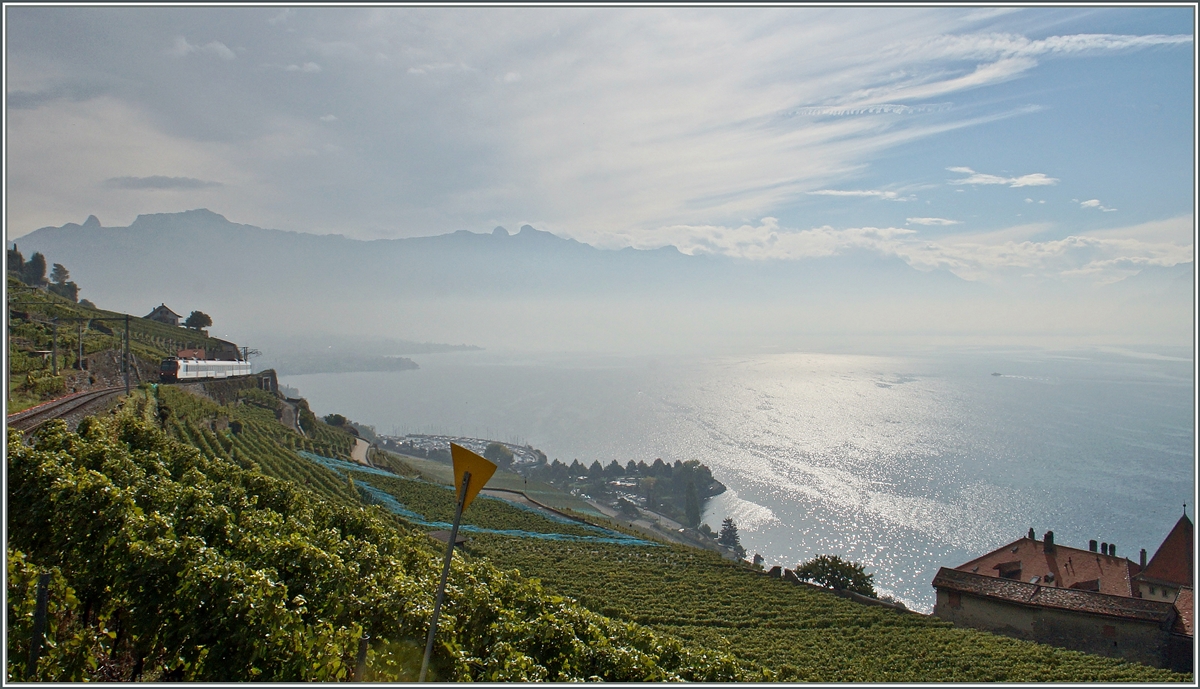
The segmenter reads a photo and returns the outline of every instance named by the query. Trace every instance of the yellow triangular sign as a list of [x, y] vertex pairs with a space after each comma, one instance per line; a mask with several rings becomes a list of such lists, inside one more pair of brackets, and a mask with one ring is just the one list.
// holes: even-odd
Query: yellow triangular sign
[[469, 450], [454, 443], [450, 443], [455, 480], [456, 497], [462, 499], [461, 493], [464, 473], [469, 471], [471, 475], [463, 507], [464, 511], [497, 469], [496, 465], [483, 457]]

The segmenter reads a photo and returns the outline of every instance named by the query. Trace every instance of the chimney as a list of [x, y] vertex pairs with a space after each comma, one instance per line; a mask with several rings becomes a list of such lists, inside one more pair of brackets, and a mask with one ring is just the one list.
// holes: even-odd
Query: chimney
[[1143, 548], [1140, 552], [1140, 566], [1143, 570], [1146, 566], [1147, 562], [1147, 551]]
[[1107, 542], [1103, 542], [1101, 543], [1100, 552], [1102, 554], [1108, 554], [1108, 546]]
[[1029, 540], [1034, 541], [1036, 541], [1035, 532], [1033, 528], [1034, 527], [1030, 527], [1028, 532], [1028, 536]]
[[1055, 549], [1054, 544], [1054, 536], [1053, 531], [1046, 531], [1044, 537], [1043, 549], [1045, 553], [1053, 553]]
[[1108, 554], [1113, 557], [1116, 557], [1116, 545], [1114, 544], [1109, 544], [1109, 550]]
[[1089, 551], [1096, 552], [1098, 548], [1098, 542], [1094, 539], [1089, 540]]

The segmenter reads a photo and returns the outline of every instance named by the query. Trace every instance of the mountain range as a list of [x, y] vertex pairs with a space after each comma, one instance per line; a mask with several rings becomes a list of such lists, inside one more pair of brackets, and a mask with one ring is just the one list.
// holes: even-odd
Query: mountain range
[[[436, 236], [364, 241], [337, 235], [316, 235], [237, 224], [205, 208], [183, 212], [141, 215], [127, 227], [104, 227], [94, 215], [82, 223], [36, 229], [15, 242], [25, 256], [40, 251], [49, 262], [65, 264], [86, 299], [137, 314], [164, 302], [182, 315], [195, 308], [213, 316], [215, 324], [242, 330], [255, 337], [283, 331], [467, 342], [488, 346], [492, 342], [515, 343], [514, 329], [534, 339], [554, 334], [556, 323], [573, 326], [581, 343], [629, 327], [619, 338], [646, 336], [657, 329], [674, 327], [685, 340], [705, 332], [752, 328], [765, 333], [801, 330], [882, 331], [899, 327], [957, 329], [956, 321], [979, 320], [974, 309], [998, 298], [990, 286], [961, 279], [946, 270], [919, 271], [897, 257], [859, 250], [814, 259], [753, 261], [716, 255], [687, 255], [670, 246], [655, 250], [601, 249], [524, 225], [513, 235], [500, 226], [488, 233], [461, 231]], [[1189, 263], [1141, 279], [1137, 296], [1177, 286], [1192, 271]], [[938, 312], [948, 303], [957, 305], [944, 314]]]

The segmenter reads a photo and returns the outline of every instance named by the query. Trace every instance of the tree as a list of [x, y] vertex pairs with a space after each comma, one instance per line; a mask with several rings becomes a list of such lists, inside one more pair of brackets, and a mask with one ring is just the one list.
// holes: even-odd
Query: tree
[[54, 263], [50, 278], [52, 283], [49, 287], [49, 291], [72, 301], [78, 301], [78, 286], [74, 281], [69, 281], [70, 275], [68, 270], [61, 264]]
[[685, 517], [688, 527], [695, 528], [700, 522], [701, 516], [699, 500], [697, 496], [695, 485], [692, 481], [688, 481], [686, 486], [685, 501]]
[[50, 278], [54, 284], [64, 284], [69, 280], [70, 276], [69, 272], [62, 264], [54, 263]]
[[851, 591], [874, 598], [876, 594], [873, 584], [873, 575], [865, 573], [863, 565], [844, 560], [836, 555], [819, 555], [795, 568], [795, 575], [802, 581], [810, 581], [829, 588]]
[[323, 421], [328, 425], [338, 427], [344, 426], [347, 422], [347, 419], [343, 415], [334, 413], [324, 416]]
[[497, 442], [492, 442], [485, 448], [484, 457], [501, 468], [507, 468], [512, 465], [514, 457], [513, 453], [508, 447], [501, 443]]
[[206, 314], [195, 309], [184, 322], [185, 327], [196, 330], [199, 330], [211, 326], [212, 322], [211, 318]]
[[7, 271], [15, 273], [19, 276], [22, 275], [24, 264], [24, 257], [14, 244], [13, 248], [7, 250]]
[[718, 537], [718, 543], [727, 547], [733, 550], [739, 559], [744, 559], [745, 555], [745, 550], [741, 545], [736, 524], [732, 517], [726, 517], [723, 521], [721, 530]]
[[35, 252], [23, 266], [22, 271], [21, 278], [24, 283], [31, 286], [40, 286], [47, 283], [46, 276], [46, 258], [39, 252]]

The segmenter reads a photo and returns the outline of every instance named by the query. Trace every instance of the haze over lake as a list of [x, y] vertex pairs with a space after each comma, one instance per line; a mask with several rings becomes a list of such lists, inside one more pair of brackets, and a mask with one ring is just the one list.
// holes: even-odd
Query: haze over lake
[[939, 566], [954, 566], [1027, 532], [1053, 530], [1059, 542], [1084, 548], [1090, 538], [1117, 544], [1119, 554], [1136, 559], [1140, 547], [1153, 552], [1193, 494], [1192, 365], [1189, 351], [976, 349], [931, 351], [895, 356], [801, 352], [687, 359], [475, 352], [416, 356], [421, 369], [405, 372], [285, 376], [280, 381], [298, 388], [318, 413], [340, 412], [383, 433], [441, 433], [526, 442], [565, 462], [701, 459], [730, 490], [712, 501], [704, 519], [716, 527], [726, 515], [737, 519], [744, 547], [789, 568], [816, 554], [834, 553], [866, 563], [880, 589], [923, 611], [932, 609], [931, 579]]

